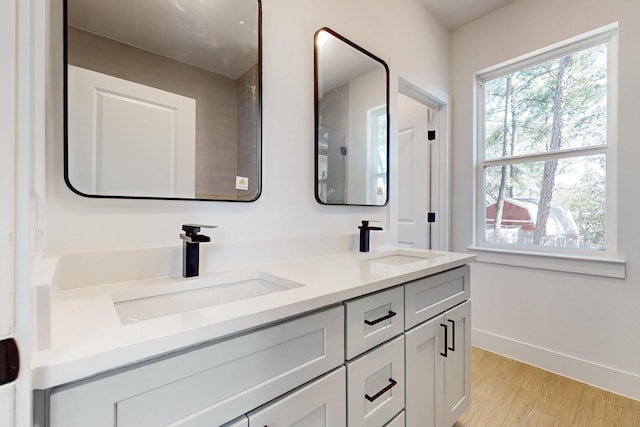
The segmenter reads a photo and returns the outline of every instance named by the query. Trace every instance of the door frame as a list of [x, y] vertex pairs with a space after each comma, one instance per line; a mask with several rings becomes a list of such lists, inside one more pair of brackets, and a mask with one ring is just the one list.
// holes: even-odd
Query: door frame
[[[15, 336], [14, 323], [15, 295], [14, 228], [15, 189], [16, 109], [16, 60], [17, 26], [16, 22], [17, 12], [17, 0], [6, 0], [0, 3], [0, 144], [0, 305], [0, 340]], [[12, 426], [15, 422], [15, 406], [16, 382], [0, 386], [0, 426]]]
[[31, 193], [35, 194], [34, 181], [34, 151], [36, 135], [36, 122], [43, 119], [36, 107], [36, 98], [44, 99], [37, 91], [41, 89], [36, 83], [36, 70], [42, 71], [42, 56], [38, 57], [44, 42], [44, 28], [45, 8], [43, 4], [34, 0], [5, 0], [0, 3], [0, 60], [0, 166], [0, 289], [0, 296], [7, 297], [0, 304], [0, 338], [12, 337], [17, 341], [20, 352], [20, 371], [16, 381], [0, 387], [0, 425], [31, 425], [31, 374], [30, 370], [31, 346], [30, 275], [32, 261], [31, 242], [33, 234], [31, 226], [32, 220]]
[[446, 251], [450, 250], [450, 213], [451, 199], [450, 195], [451, 181], [449, 123], [449, 110], [447, 102], [425, 91], [401, 77], [398, 77], [398, 93], [409, 97], [433, 110], [432, 124], [437, 136], [436, 143], [431, 143], [431, 154], [430, 158], [431, 170], [430, 206], [432, 212], [436, 212], [436, 222], [432, 224], [430, 232], [431, 248], [435, 250]]

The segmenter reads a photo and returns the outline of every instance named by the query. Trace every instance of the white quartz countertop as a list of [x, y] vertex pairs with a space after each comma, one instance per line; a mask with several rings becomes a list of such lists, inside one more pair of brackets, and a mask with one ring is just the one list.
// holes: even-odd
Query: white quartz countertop
[[[387, 288], [463, 265], [475, 259], [474, 255], [455, 253], [401, 249], [403, 254], [421, 256], [438, 255], [407, 263], [374, 262], [370, 259], [396, 254], [399, 249], [365, 253], [345, 252], [262, 265], [249, 269], [216, 272], [191, 279], [177, 278], [161, 278], [93, 286], [55, 292], [52, 297], [51, 316], [51, 347], [35, 354], [32, 366], [33, 388], [46, 389], [85, 378], [201, 343], [226, 337]], [[252, 270], [302, 285], [291, 289], [251, 298], [182, 312], [139, 322], [123, 324], [113, 304], [124, 293], [145, 295], [151, 291], [216, 281], [223, 277], [246, 274]]]

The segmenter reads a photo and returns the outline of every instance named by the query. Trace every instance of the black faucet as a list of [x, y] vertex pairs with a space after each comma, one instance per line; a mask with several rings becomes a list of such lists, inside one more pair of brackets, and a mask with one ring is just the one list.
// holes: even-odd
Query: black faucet
[[180, 235], [180, 237], [183, 241], [183, 274], [184, 278], [198, 276], [199, 274], [199, 244], [209, 242], [211, 240], [209, 236], [198, 234], [202, 228], [216, 228], [216, 226], [197, 224], [182, 224], [182, 229], [185, 233]]
[[383, 230], [383, 227], [369, 226], [370, 221], [366, 220], [362, 220], [362, 224], [358, 227], [360, 230], [360, 239], [359, 252], [369, 252], [370, 232], [372, 230]]

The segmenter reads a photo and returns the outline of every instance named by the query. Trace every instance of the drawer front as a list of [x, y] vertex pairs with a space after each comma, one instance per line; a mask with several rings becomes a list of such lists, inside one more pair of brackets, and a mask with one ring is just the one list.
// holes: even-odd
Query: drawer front
[[459, 268], [411, 282], [405, 285], [405, 326], [407, 330], [470, 298], [470, 267], [466, 265]]
[[282, 427], [346, 427], [346, 377], [345, 368], [343, 367], [291, 393], [248, 414], [249, 422], [249, 427], [277, 426]]
[[246, 415], [243, 415], [243, 416], [220, 427], [249, 427], [249, 421]]
[[58, 388], [51, 391], [50, 410], [51, 427], [100, 426], [136, 427], [150, 425], [194, 426], [223, 424], [308, 381], [342, 364], [344, 352], [343, 306], [331, 309], [270, 327], [122, 372], [83, 383]]
[[401, 413], [397, 415], [394, 419], [384, 426], [385, 427], [405, 427], [405, 413], [403, 410]]
[[404, 331], [404, 292], [402, 286], [354, 300], [345, 303], [346, 309], [346, 359], [349, 360], [366, 351], [398, 335]]
[[405, 397], [404, 370], [404, 336], [400, 336], [392, 341], [371, 351], [352, 361], [347, 363], [347, 383], [348, 427], [379, 427], [387, 423], [403, 409]]

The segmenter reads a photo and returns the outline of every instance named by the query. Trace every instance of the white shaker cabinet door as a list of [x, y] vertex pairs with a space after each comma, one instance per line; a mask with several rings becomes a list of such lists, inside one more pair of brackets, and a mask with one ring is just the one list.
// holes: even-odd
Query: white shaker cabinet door
[[249, 422], [249, 427], [341, 427], [346, 426], [346, 377], [345, 368], [341, 367], [329, 374], [271, 403], [248, 414]]
[[444, 322], [444, 316], [441, 315], [405, 333], [406, 371], [406, 401], [405, 414], [407, 427], [435, 427], [442, 426], [444, 421], [444, 397], [442, 391], [443, 386], [441, 376], [444, 369], [445, 358], [440, 354], [444, 352]]
[[467, 301], [463, 304], [459, 305], [445, 313], [445, 322], [448, 326], [449, 335], [448, 339], [450, 348], [445, 359], [444, 382], [445, 426], [452, 426], [470, 404], [471, 394], [470, 360], [471, 334], [470, 322], [471, 312], [471, 302]]
[[471, 302], [467, 301], [428, 321], [405, 333], [406, 371], [407, 394], [406, 403], [406, 427], [443, 427], [452, 426], [470, 404], [470, 312]]

